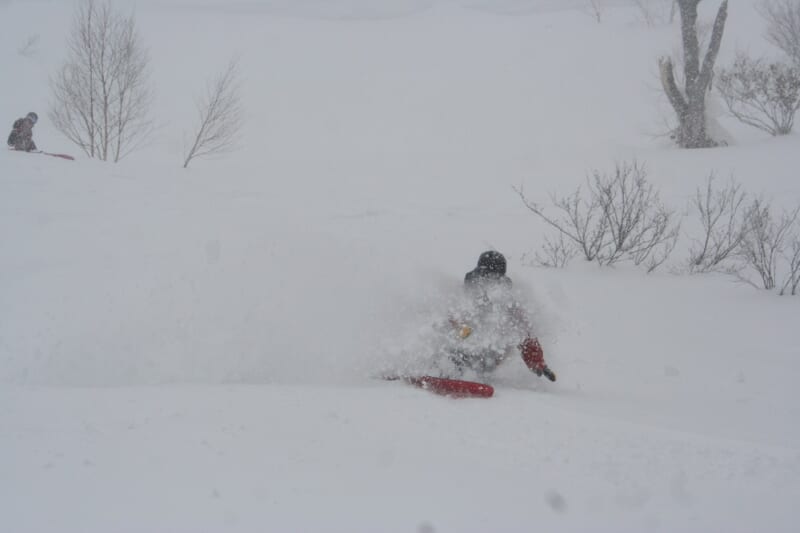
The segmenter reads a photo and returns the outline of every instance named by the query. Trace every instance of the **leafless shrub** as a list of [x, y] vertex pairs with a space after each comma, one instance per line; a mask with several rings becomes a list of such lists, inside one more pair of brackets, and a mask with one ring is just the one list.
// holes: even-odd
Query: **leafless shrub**
[[28, 37], [17, 49], [19, 55], [23, 56], [28, 58], [33, 57], [38, 54], [39, 50], [38, 46], [40, 39], [40, 34], [33, 34]]
[[680, 224], [671, 225], [672, 219], [671, 211], [667, 217], [660, 217], [655, 221], [657, 225], [654, 228], [650, 233], [650, 241], [646, 242], [636, 250], [629, 255], [636, 266], [644, 266], [647, 272], [651, 273], [658, 269], [670, 256], [676, 247], [679, 235]]
[[788, 270], [786, 278], [780, 290], [780, 295], [785, 295], [788, 290], [791, 295], [797, 295], [800, 288], [800, 236], [794, 234], [791, 246], [788, 253], [783, 255], [788, 264]]
[[67, 45], [67, 60], [51, 83], [53, 97], [49, 117], [55, 126], [90, 157], [118, 161], [140, 146], [152, 130], [152, 123], [149, 117], [152, 96], [148, 84], [148, 56], [137, 34], [133, 17], [114, 12], [110, 1], [83, 0], [76, 9]]
[[617, 164], [613, 174], [605, 174], [594, 170], [585, 190], [579, 187], [573, 194], [560, 198], [551, 195], [551, 201], [561, 214], [557, 216], [547, 215], [541, 206], [527, 199], [521, 187], [516, 189], [526, 207], [572, 242], [585, 259], [607, 266], [622, 261], [631, 261], [637, 265], [644, 265], [650, 273], [666, 260], [674, 248], [680, 226], [674, 222], [674, 212], [663, 206], [656, 191], [648, 181], [645, 167], [635, 162]]
[[711, 174], [707, 179], [705, 189], [698, 188], [691, 202], [692, 209], [699, 217], [703, 229], [702, 240], [695, 240], [689, 252], [689, 272], [708, 272], [718, 269], [740, 246], [746, 234], [747, 226], [743, 205], [747, 196], [741, 189], [741, 185], [732, 180], [722, 188], [714, 188], [715, 175]]
[[647, 180], [647, 174], [644, 167], [635, 161], [630, 164], [625, 163], [617, 165], [614, 174], [608, 175], [595, 171], [593, 175], [594, 181], [592, 190], [599, 203], [610, 240], [599, 260], [606, 264], [612, 264], [627, 256], [638, 265], [653, 259], [659, 248], [669, 244], [675, 240], [679, 227], [673, 223], [674, 212], [664, 207], [659, 198], [659, 194]]
[[199, 122], [192, 146], [184, 154], [184, 169], [195, 158], [226, 153], [236, 149], [239, 139], [237, 135], [240, 131], [244, 116], [240, 95], [240, 85], [238, 79], [238, 63], [237, 59], [232, 59], [224, 71], [208, 84], [205, 97], [197, 103]]
[[[785, 251], [787, 239], [792, 238], [792, 231], [800, 211], [800, 206], [791, 212], [784, 212], [777, 220], [773, 215], [771, 205], [761, 199], [756, 198], [747, 210], [746, 219], [748, 229], [739, 247], [737, 254], [742, 264], [735, 274], [739, 279], [757, 288], [761, 287], [768, 290], [775, 289], [777, 279], [779, 262]], [[756, 274], [758, 281], [753, 281], [749, 274]]]
[[546, 236], [541, 251], [537, 251], [534, 256], [533, 261], [537, 266], [552, 268], [564, 268], [578, 253], [572, 241], [565, 239], [564, 234], [559, 232], [557, 238], [552, 239]]
[[788, 134], [792, 131], [795, 115], [800, 106], [800, 67], [778, 62], [768, 63], [761, 59], [752, 59], [743, 54], [739, 54], [730, 68], [722, 69], [717, 76], [716, 86], [724, 101], [730, 114], [742, 122], [775, 136]]
[[767, 23], [766, 37], [768, 41], [786, 53], [796, 65], [800, 67], [800, 0], [767, 0], [762, 3], [760, 7], [761, 14]]
[[605, 244], [607, 229], [605, 222], [599, 209], [599, 203], [591, 192], [587, 198], [583, 195], [582, 188], [578, 187], [574, 193], [568, 196], [559, 198], [551, 193], [551, 201], [554, 207], [561, 212], [559, 216], [553, 217], [545, 214], [544, 208], [531, 201], [525, 196], [523, 187], [515, 188], [526, 207], [555, 229], [574, 243], [586, 261], [594, 261]]
[[660, 26], [673, 23], [677, 14], [677, 4], [676, 0], [632, 0], [632, 2], [638, 9], [641, 19], [647, 26], [652, 27]]

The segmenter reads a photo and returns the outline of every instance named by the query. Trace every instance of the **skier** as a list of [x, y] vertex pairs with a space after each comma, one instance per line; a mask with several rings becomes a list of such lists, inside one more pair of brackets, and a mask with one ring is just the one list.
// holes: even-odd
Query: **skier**
[[38, 119], [38, 115], [34, 112], [30, 112], [23, 118], [17, 119], [13, 124], [12, 130], [7, 141], [8, 146], [13, 149], [27, 152], [36, 151], [37, 148], [32, 138], [33, 134], [32, 130]]
[[545, 376], [551, 381], [556, 381], [556, 375], [545, 363], [542, 347], [532, 332], [526, 312], [513, 295], [511, 279], [506, 276], [506, 258], [498, 251], [486, 251], [480, 255], [476, 268], [466, 274], [464, 282], [469, 304], [448, 319], [456, 340], [448, 348], [450, 360], [460, 372], [470, 369], [481, 374], [493, 371], [513, 353], [516, 348], [529, 369], [540, 377]]

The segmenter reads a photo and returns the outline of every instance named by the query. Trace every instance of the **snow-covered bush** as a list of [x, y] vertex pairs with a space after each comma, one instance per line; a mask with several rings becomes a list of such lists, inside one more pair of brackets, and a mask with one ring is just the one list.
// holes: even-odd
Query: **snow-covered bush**
[[783, 51], [791, 58], [795, 65], [800, 66], [800, 0], [767, 0], [761, 4], [761, 13], [767, 23], [766, 37], [768, 41]]
[[587, 260], [606, 266], [625, 261], [644, 266], [648, 272], [654, 271], [668, 258], [675, 246], [679, 231], [679, 224], [675, 222], [675, 212], [662, 205], [658, 193], [648, 181], [645, 167], [634, 160], [632, 163], [618, 163], [613, 173], [605, 173], [595, 170], [587, 181], [587, 188], [578, 187], [574, 193], [561, 198], [551, 195], [552, 204], [561, 215], [546, 215], [544, 208], [528, 199], [521, 188], [516, 189], [526, 207], [559, 232], [558, 240], [547, 240], [544, 247], [545, 259], [557, 266], [568, 261], [563, 237]]
[[690, 210], [696, 214], [700, 220], [703, 231], [699, 239], [694, 239], [689, 251], [688, 271], [695, 273], [707, 272], [723, 268], [724, 263], [738, 250], [747, 232], [746, 211], [743, 206], [747, 196], [741, 189], [741, 185], [732, 179], [726, 186], [715, 188], [715, 177], [712, 173], [707, 179], [705, 189], [698, 188], [694, 197], [691, 201]]
[[721, 69], [717, 77], [716, 86], [724, 101], [730, 114], [743, 123], [757, 128], [774, 136], [791, 133], [795, 115], [800, 106], [800, 66], [777, 62], [769, 63], [761, 59], [753, 59], [743, 54], [739, 54], [730, 68]]

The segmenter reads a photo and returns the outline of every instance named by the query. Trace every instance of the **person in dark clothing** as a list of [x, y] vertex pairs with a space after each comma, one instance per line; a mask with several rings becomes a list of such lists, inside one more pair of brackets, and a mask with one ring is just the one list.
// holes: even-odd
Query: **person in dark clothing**
[[30, 112], [23, 118], [18, 119], [13, 123], [12, 130], [8, 138], [7, 143], [10, 148], [17, 150], [29, 152], [38, 150], [32, 138], [33, 134], [33, 128], [38, 120], [38, 115], [34, 112]]
[[451, 352], [451, 359], [458, 368], [469, 368], [480, 373], [492, 372], [516, 349], [529, 369], [536, 374], [555, 382], [556, 376], [545, 362], [541, 345], [533, 334], [527, 314], [512, 294], [512, 281], [506, 274], [507, 263], [505, 257], [498, 251], [488, 251], [481, 254], [476, 267], [465, 275], [464, 284], [471, 304], [456, 317], [451, 317], [449, 321], [460, 341], [460, 345]]

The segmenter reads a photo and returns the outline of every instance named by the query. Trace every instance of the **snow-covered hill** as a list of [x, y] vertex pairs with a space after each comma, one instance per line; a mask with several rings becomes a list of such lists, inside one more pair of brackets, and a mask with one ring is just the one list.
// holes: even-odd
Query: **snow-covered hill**
[[[675, 48], [677, 27], [646, 28], [625, 1], [609, 2], [601, 25], [577, 1], [515, 0], [137, 1], [136, 20], [151, 53], [159, 127], [148, 147], [115, 165], [86, 159], [47, 122], [48, 78], [62, 60], [72, 3], [0, 1], [0, 64], [4, 69], [0, 115], [8, 124], [33, 109], [40, 113], [34, 137], [41, 148], [78, 155], [77, 161], [0, 151], [0, 528], [4, 531], [719, 531], [793, 531], [800, 488], [800, 369], [797, 346], [800, 300], [763, 293], [720, 276], [647, 275], [629, 266], [603, 270], [576, 262], [565, 270], [535, 269], [521, 259], [541, 244], [545, 229], [521, 203], [513, 184], [544, 200], [550, 191], [573, 190], [590, 170], [634, 158], [645, 163], [664, 200], [680, 210], [709, 173], [732, 174], [748, 189], [786, 207], [800, 203], [800, 137], [769, 139], [720, 117], [732, 145], [714, 150], [678, 151], [655, 136], [663, 129], [655, 58]], [[548, 361], [560, 376], [557, 383], [542, 382], [515, 359], [496, 373], [492, 400], [451, 400], [374, 378], [435, 319], [483, 249], [498, 248], [509, 258], [510, 275], [528, 297]], [[180, 169], [183, 137], [191, 127], [194, 97], [234, 53], [241, 57], [246, 115], [240, 152]], [[720, 62], [742, 49], [768, 54], [761, 21], [747, 0], [733, 0]], [[36, 46], [22, 55], [16, 49], [37, 34]], [[717, 7], [712, 1], [701, 4], [706, 17]]]

